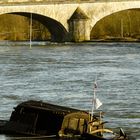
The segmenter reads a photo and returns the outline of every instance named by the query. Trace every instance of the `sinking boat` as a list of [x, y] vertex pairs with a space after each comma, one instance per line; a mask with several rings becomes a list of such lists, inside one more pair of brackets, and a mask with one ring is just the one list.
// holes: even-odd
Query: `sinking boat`
[[[16, 134], [24, 136], [36, 136], [34, 137], [43, 136], [51, 136], [59, 138], [67, 139], [68, 138], [84, 140], [95, 140], [93, 139], [100, 140], [126, 140], [128, 139], [126, 135], [123, 131], [124, 130], [120, 129], [120, 134], [115, 134], [112, 130], [104, 128], [104, 124], [107, 122], [102, 121], [101, 117], [102, 116], [97, 114], [91, 115], [91, 113], [81, 110], [65, 107], [43, 102], [41, 101], [35, 101], [29, 100], [31, 101], [26, 101], [20, 104], [16, 107], [15, 106], [14, 110], [11, 115], [10, 120], [5, 122], [0, 128], [0, 132], [4, 134], [16, 135]], [[109, 137], [105, 137], [104, 133], [109, 133], [112, 135]]]

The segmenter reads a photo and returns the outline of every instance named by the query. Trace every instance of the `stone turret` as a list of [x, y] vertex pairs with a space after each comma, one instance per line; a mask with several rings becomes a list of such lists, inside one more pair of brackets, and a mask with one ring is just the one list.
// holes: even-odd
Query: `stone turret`
[[90, 30], [89, 21], [89, 17], [78, 7], [68, 21], [69, 26], [69, 30], [71, 41], [78, 42], [86, 41], [90, 40]]

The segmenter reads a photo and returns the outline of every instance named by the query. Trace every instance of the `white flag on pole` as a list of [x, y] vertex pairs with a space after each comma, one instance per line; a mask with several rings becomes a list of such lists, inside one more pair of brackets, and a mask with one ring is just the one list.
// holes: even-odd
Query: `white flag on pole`
[[98, 109], [102, 104], [102, 103], [97, 97], [95, 100], [95, 109]]

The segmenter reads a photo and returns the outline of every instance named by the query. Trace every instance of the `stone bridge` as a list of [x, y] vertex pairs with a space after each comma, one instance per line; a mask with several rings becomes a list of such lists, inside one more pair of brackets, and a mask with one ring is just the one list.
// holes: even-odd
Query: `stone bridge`
[[117, 12], [129, 9], [135, 9], [140, 8], [140, 1], [138, 0], [107, 0], [109, 1], [103, 0], [87, 0], [81, 1], [83, 0], [71, 1], [63, 1], [57, 0], [59, 1], [39, 0], [7, 0], [3, 0], [3, 3], [1, 0], [0, 10], [0, 14], [16, 14], [25, 16], [30, 17], [30, 16], [32, 12], [32, 18], [37, 20], [46, 26], [50, 32], [52, 37], [52, 41], [58, 41], [56, 42], [67, 41], [76, 41], [74, 42], [86, 41], [90, 40], [90, 34], [92, 29], [98, 21], [107, 16]]

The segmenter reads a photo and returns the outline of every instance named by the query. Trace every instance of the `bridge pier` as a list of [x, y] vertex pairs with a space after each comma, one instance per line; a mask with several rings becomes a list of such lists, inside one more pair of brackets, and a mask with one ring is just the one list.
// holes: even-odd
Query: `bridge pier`
[[87, 15], [78, 7], [75, 11], [71, 17], [68, 21], [69, 27], [70, 40], [75, 42], [79, 42], [86, 41], [90, 40], [90, 30], [89, 19]]

